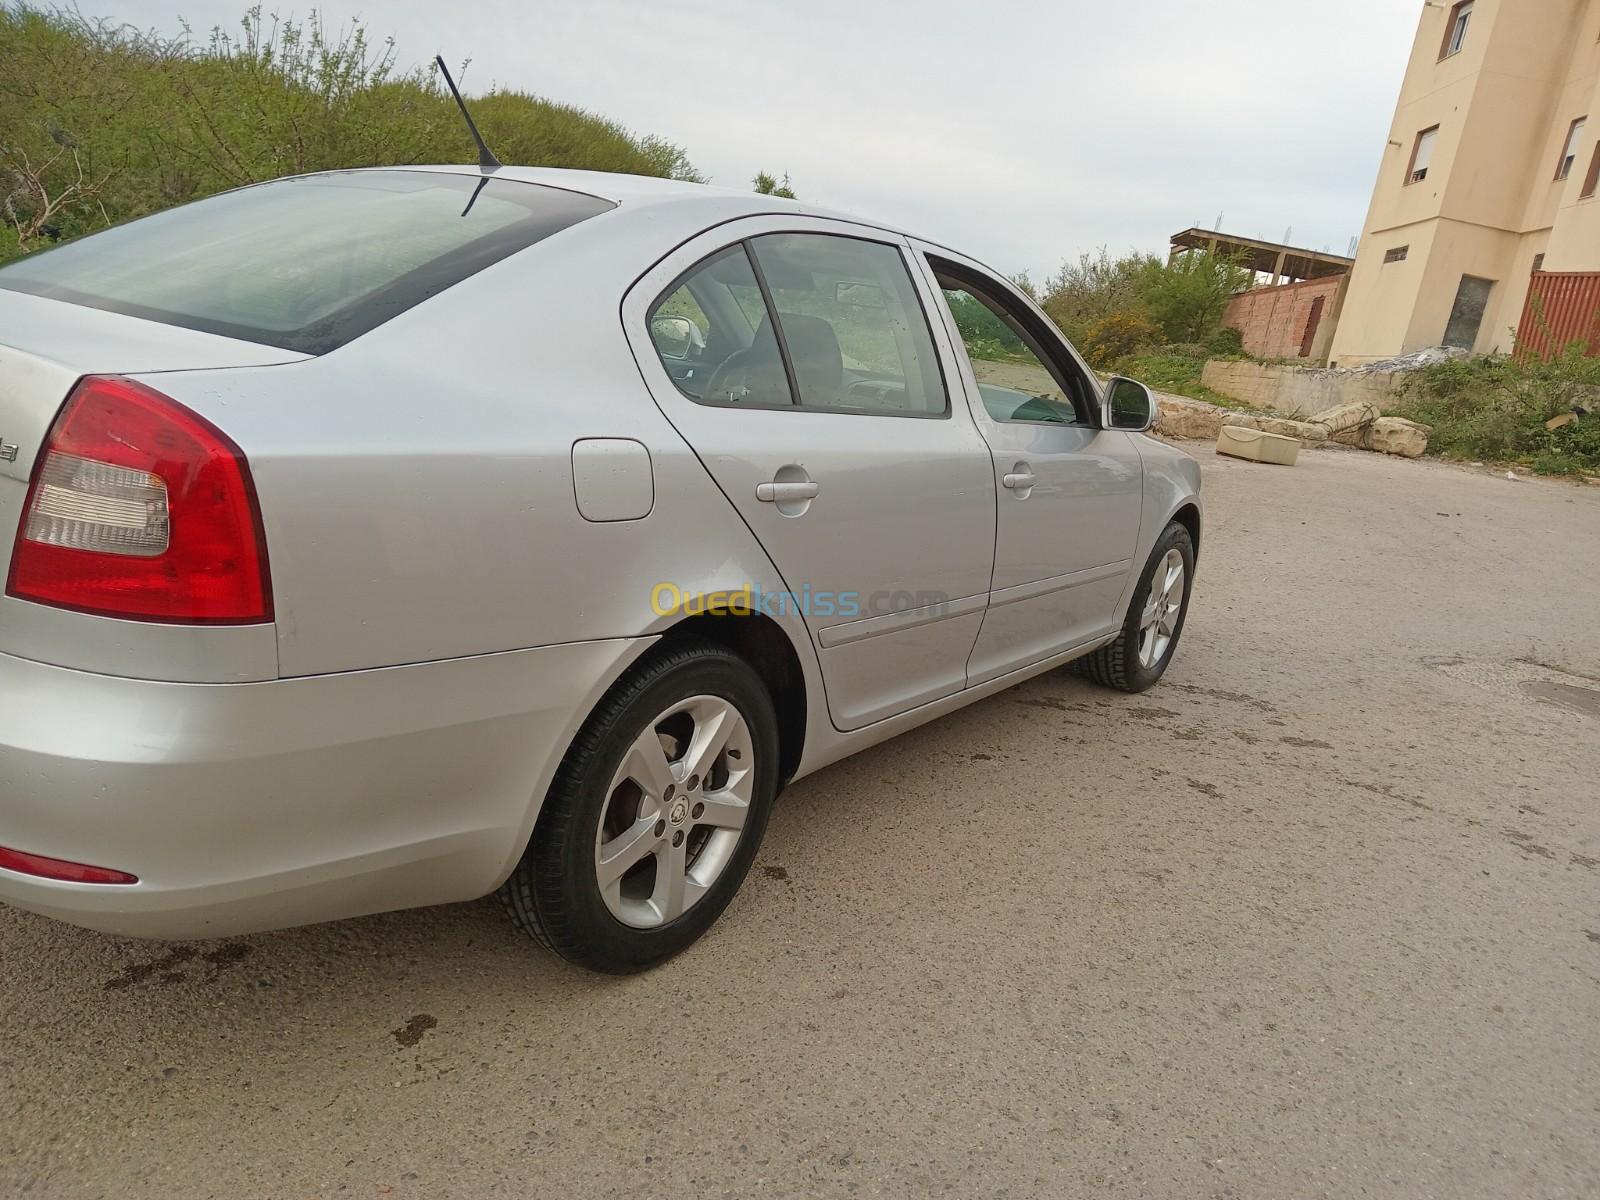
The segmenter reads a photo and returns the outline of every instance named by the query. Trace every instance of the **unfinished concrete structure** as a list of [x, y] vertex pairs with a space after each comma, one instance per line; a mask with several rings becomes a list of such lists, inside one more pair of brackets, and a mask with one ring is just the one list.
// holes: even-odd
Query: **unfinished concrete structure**
[[1353, 260], [1342, 256], [1192, 227], [1171, 237], [1171, 258], [1197, 250], [1224, 255], [1253, 270], [1257, 278], [1271, 278], [1271, 284], [1238, 294], [1228, 306], [1222, 323], [1240, 331], [1245, 351], [1254, 356], [1267, 359], [1294, 358], [1326, 362]]
[[1430, 0], [1422, 9], [1419, 27], [1330, 357], [1338, 366], [1355, 366], [1442, 344], [1485, 353], [1512, 350], [1518, 323], [1531, 331], [1551, 312], [1562, 325], [1546, 339], [1558, 345], [1595, 324], [1582, 304], [1544, 305], [1540, 298], [1586, 293], [1566, 280], [1600, 273], [1600, 153], [1600, 0]]

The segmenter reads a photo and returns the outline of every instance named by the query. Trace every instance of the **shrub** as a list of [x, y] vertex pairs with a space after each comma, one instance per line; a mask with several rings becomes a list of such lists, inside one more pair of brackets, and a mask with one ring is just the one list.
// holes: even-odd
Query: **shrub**
[[1195, 250], [1184, 253], [1169, 263], [1153, 260], [1147, 262], [1137, 278], [1139, 297], [1153, 319], [1164, 331], [1168, 342], [1202, 342], [1210, 345], [1213, 337], [1219, 336], [1226, 308], [1234, 295], [1248, 288], [1254, 279], [1253, 272], [1229, 256]]
[[[1481, 356], [1435, 363], [1412, 374], [1404, 387], [1402, 415], [1434, 427], [1430, 449], [1450, 457], [1529, 463], [1543, 473], [1567, 474], [1600, 468], [1600, 358], [1587, 358], [1576, 348], [1553, 360], [1520, 362], [1508, 356]], [[1552, 432], [1544, 426], [1549, 419], [1583, 408], [1589, 414]]]
[[1114, 259], [1105, 249], [1062, 265], [1044, 288], [1042, 305], [1048, 315], [1073, 341], [1087, 345], [1092, 328], [1099, 322], [1116, 315], [1136, 313], [1160, 327], [1160, 341], [1190, 345], [1204, 344], [1215, 354], [1240, 354], [1242, 346], [1238, 333], [1224, 330], [1221, 323], [1230, 299], [1253, 283], [1253, 272], [1231, 257], [1196, 250], [1185, 253], [1170, 262], [1154, 255], [1133, 253]]
[[1081, 345], [1086, 342], [1090, 328], [1097, 322], [1118, 313], [1137, 313], [1148, 318], [1138, 291], [1139, 274], [1153, 263], [1159, 266], [1160, 260], [1148, 255], [1130, 254], [1114, 260], [1105, 247], [1092, 254], [1083, 254], [1075, 262], [1065, 262], [1045, 284], [1041, 306], [1056, 325], [1074, 342]]
[[[330, 32], [315, 12], [303, 22], [263, 17], [260, 7], [248, 10], [235, 33], [216, 29], [204, 40], [164, 37], [107, 21], [86, 19], [71, 9], [49, 11], [0, 2], [0, 261], [122, 221], [230, 188], [290, 173], [359, 166], [472, 160], [476, 157], [464, 125], [431, 68], [401, 68], [391, 40], [374, 46], [360, 26]], [[503, 161], [700, 179], [681, 149], [657, 138], [637, 136], [604, 117], [521, 93], [502, 91], [471, 101], [486, 138]]]
[[781, 182], [769, 172], [759, 171], [753, 179], [753, 190], [759, 194], [776, 196], [781, 198], [796, 199], [797, 197], [791, 186], [789, 177], [786, 172]]
[[1091, 364], [1097, 366], [1110, 365], [1141, 350], [1157, 345], [1161, 340], [1162, 330], [1138, 311], [1125, 311], [1111, 314], [1097, 321], [1088, 328], [1080, 348]]
[[1220, 326], [1208, 339], [1205, 348], [1211, 356], [1224, 357], [1242, 357], [1244, 353], [1242, 331], [1230, 326]]

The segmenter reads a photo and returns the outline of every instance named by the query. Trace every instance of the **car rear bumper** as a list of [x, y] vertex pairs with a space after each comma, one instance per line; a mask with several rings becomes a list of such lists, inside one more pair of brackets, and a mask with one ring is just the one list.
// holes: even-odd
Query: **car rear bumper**
[[498, 887], [518, 859], [564, 749], [600, 694], [651, 639], [586, 642], [372, 671], [245, 684], [176, 684], [102, 676], [0, 655], [0, 847], [137, 875], [128, 885], [66, 883], [0, 869], [0, 902], [110, 933], [169, 938], [213, 937], [478, 897]]

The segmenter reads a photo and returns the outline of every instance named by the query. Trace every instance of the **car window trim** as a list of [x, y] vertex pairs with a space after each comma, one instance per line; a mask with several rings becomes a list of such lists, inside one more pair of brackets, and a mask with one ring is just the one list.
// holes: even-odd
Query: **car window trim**
[[[1099, 407], [1099, 389], [1087, 377], [1069, 352], [1065, 362], [1053, 351], [1050, 342], [1036, 315], [1024, 307], [1013, 303], [1009, 292], [991, 273], [933, 252], [923, 251], [933, 284], [950, 319], [954, 345], [966, 359], [976, 386], [977, 376], [964, 340], [944, 297], [940, 276], [954, 277], [960, 283], [964, 277], [976, 283], [974, 298], [982, 299], [980, 292], [992, 299], [1022, 328], [1015, 331], [1071, 400], [1077, 420], [1070, 422], [999, 418], [990, 413], [980, 394], [976, 397], [977, 405], [988, 420], [1001, 425], [1021, 425], [1044, 428], [1102, 428], [1096, 413]], [[1078, 378], [1081, 387], [1073, 387], [1073, 378]], [[1081, 390], [1089, 394], [1082, 397], [1075, 394]]]
[[752, 239], [742, 239], [740, 245], [753, 273], [767, 313], [767, 322], [774, 335], [791, 395], [791, 406], [802, 407], [803, 403], [797, 376], [779, 313], [764, 272], [752, 245]]
[[[785, 405], [707, 400], [694, 397], [672, 381], [674, 388], [689, 401], [706, 407], [755, 411], [819, 413], [855, 417], [927, 420], [953, 420], [954, 409], [949, 377], [933, 331], [933, 321], [921, 288], [917, 286], [914, 256], [916, 252], [906, 239], [887, 230], [874, 230], [884, 236], [866, 236], [853, 232], [784, 226], [747, 234], [707, 252], [675, 276], [644, 309], [646, 321], [661, 305], [709, 260], [736, 246], [742, 247], [754, 268], [788, 374], [792, 367], [786, 341], [782, 336], [781, 324], [750, 244], [757, 238], [790, 234], [847, 239], [886, 246], [897, 251], [927, 331], [940, 386], [945, 401], [942, 412], [888, 411], [840, 408], [804, 404], [792, 373], [789, 377], [794, 403]], [[733, 218], [719, 224], [726, 225], [767, 217], [788, 216], [775, 213]], [[699, 239], [690, 237], [673, 249], [680, 250]], [[652, 339], [645, 339], [660, 360]], [[703, 231], [701, 236], [710, 235], [717, 226]]]

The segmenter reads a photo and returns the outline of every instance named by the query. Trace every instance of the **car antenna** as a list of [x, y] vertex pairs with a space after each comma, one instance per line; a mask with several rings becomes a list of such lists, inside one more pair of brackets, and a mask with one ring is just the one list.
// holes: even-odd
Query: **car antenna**
[[443, 76], [478, 149], [478, 164], [481, 171], [488, 172], [495, 171], [503, 165], [488, 147], [473, 120], [441, 54], [436, 56], [435, 62]]

